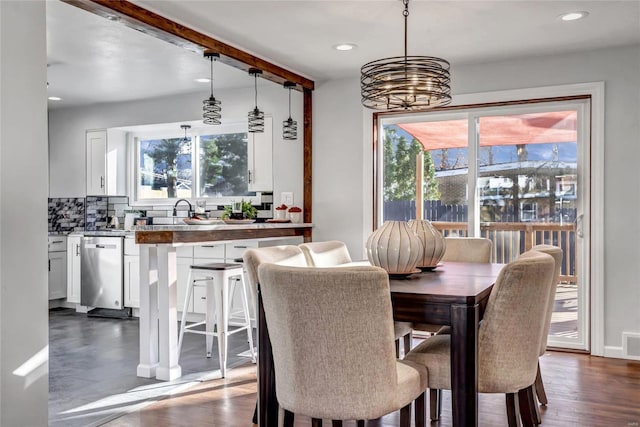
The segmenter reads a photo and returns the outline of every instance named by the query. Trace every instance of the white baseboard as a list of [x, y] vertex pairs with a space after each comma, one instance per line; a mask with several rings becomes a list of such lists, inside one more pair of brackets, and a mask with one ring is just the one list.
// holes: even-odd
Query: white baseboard
[[625, 359], [624, 355], [623, 348], [622, 346], [605, 346], [604, 349], [604, 357], [610, 358], [614, 358]]

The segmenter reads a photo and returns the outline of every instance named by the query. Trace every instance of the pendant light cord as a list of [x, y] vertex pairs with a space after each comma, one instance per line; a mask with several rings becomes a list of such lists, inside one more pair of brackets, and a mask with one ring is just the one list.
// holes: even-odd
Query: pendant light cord
[[214, 72], [213, 67], [214, 69], [213, 61], [214, 63], [214, 57], [212, 56], [210, 57], [211, 65], [210, 81], [211, 91], [211, 96], [213, 97], [214, 84], [213, 79], [214, 81]]
[[255, 98], [255, 109], [258, 109], [257, 104], [257, 73], [255, 73], [254, 76], [254, 80]]
[[289, 120], [291, 120], [291, 87], [288, 88], [289, 92], [288, 96], [289, 106]]
[[407, 31], [408, 25], [408, 19], [409, 13], [408, 6], [409, 0], [403, 0], [403, 5], [404, 3], [405, 8], [403, 12], [404, 20], [404, 50], [405, 62], [406, 62], [408, 50], [407, 48], [408, 30]]

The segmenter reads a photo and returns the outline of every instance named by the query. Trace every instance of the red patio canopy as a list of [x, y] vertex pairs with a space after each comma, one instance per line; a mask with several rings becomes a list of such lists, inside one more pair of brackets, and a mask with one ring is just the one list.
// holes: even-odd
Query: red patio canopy
[[[573, 142], [577, 141], [577, 112], [574, 110], [515, 115], [481, 117], [479, 129], [480, 135], [480, 146], [515, 145], [525, 144]], [[423, 146], [425, 150], [430, 150], [467, 147], [468, 131], [466, 119], [457, 120], [399, 124], [398, 126], [416, 138]]]

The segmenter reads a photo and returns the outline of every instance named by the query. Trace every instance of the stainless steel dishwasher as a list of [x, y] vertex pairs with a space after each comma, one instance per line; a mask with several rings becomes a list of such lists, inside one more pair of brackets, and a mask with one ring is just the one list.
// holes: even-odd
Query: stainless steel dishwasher
[[117, 309], [123, 309], [123, 236], [85, 236], [82, 241], [81, 268], [81, 305], [98, 308]]

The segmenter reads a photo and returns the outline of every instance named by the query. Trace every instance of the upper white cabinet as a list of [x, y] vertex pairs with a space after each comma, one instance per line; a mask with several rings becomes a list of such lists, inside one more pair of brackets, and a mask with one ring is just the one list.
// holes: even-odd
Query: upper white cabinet
[[86, 132], [86, 181], [87, 185], [86, 192], [87, 195], [124, 195], [126, 186], [125, 178], [126, 158], [126, 132], [115, 130], [92, 130]]
[[272, 153], [273, 149], [272, 144], [273, 137], [272, 124], [272, 117], [265, 117], [265, 128], [263, 133], [249, 133], [248, 148], [248, 191], [273, 191], [272, 160]]
[[86, 136], [86, 169], [87, 195], [107, 195], [107, 190], [106, 174], [107, 168], [106, 164], [107, 154], [107, 134], [106, 130], [100, 130], [96, 131], [87, 131]]

